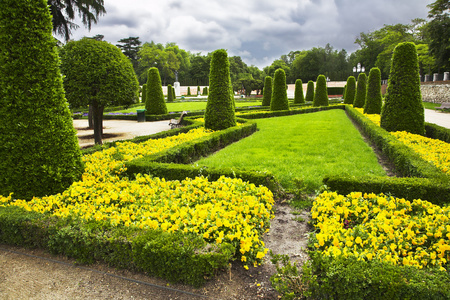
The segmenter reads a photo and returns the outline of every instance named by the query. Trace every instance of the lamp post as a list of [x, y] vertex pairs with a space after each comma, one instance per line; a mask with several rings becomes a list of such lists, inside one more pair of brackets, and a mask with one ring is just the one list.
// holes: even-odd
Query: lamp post
[[358, 75], [358, 73], [365, 72], [365, 67], [363, 66], [361, 66], [360, 62], [359, 64], [358, 62], [356, 67], [353, 67], [353, 73], [357, 73], [355, 74]]

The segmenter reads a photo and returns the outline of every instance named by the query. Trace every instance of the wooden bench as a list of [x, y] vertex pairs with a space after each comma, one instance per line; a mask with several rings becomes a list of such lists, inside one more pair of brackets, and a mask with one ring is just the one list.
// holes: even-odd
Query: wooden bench
[[439, 110], [450, 109], [450, 103], [443, 103], [440, 105], [442, 106], [435, 108]]
[[182, 122], [185, 115], [187, 115], [187, 112], [185, 111], [184, 110], [181, 114], [179, 119], [178, 120], [176, 119], [171, 119], [169, 123], [169, 124], [171, 127], [171, 129], [178, 128], [182, 126]]

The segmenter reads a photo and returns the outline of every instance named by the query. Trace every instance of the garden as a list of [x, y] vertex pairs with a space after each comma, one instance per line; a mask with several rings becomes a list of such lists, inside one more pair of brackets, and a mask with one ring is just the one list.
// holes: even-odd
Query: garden
[[[34, 88], [36, 102], [19, 92], [31, 83], [17, 73], [15, 62], [2, 57], [2, 74], [12, 74], [9, 81], [0, 88], [8, 105], [0, 107], [0, 128], [8, 129], [0, 135], [0, 172], [3, 176], [0, 186], [0, 243], [40, 249], [74, 258], [81, 264], [105, 263], [113, 267], [131, 270], [199, 288], [219, 274], [229, 271], [231, 262], [250, 272], [271, 260], [277, 271], [269, 280], [283, 299], [450, 299], [450, 208], [450, 130], [424, 122], [416, 51], [413, 43], [400, 43], [394, 51], [387, 95], [383, 99], [380, 87], [380, 69], [372, 68], [366, 82], [366, 74], [348, 79], [343, 99], [329, 100], [325, 75], [320, 75], [305, 97], [297, 88], [294, 99], [288, 99], [286, 92], [286, 75], [283, 69], [276, 69], [273, 79], [266, 77], [263, 102], [236, 102], [232, 90], [227, 52], [221, 48], [212, 54], [207, 102], [168, 102], [163, 94], [160, 74], [156, 67], [150, 67], [139, 105], [139, 87], [131, 64], [118, 49], [108, 43], [87, 38], [70, 42], [57, 53], [48, 30], [29, 28], [42, 36], [40, 48], [31, 43], [30, 49], [47, 57], [40, 63], [25, 61], [38, 55], [25, 55], [23, 66], [32, 75], [40, 68], [50, 74], [46, 82]], [[124, 105], [111, 113], [126, 114], [129, 106], [145, 108], [149, 120], [169, 119], [177, 112], [189, 108], [198, 112], [184, 119], [182, 127], [130, 140], [101, 144], [102, 122], [108, 114], [104, 107]], [[270, 232], [272, 219], [283, 201], [310, 215], [308, 238], [308, 259], [301, 267], [284, 255], [271, 252], [262, 239]], [[91, 106], [97, 145], [80, 151], [71, 121], [73, 116], [64, 97], [76, 108]], [[20, 45], [12, 40], [16, 34], [0, 35], [0, 45]], [[38, 21], [47, 7], [29, 9], [34, 12], [26, 17]], [[379, 163], [379, 156], [388, 161], [392, 172], [388, 173]], [[103, 61], [105, 68], [98, 71], [88, 63]], [[46, 122], [43, 131], [36, 127], [35, 120]], [[35, 118], [21, 115], [26, 106]], [[3, 24], [13, 33], [19, 29], [11, 24]], [[50, 17], [44, 14], [44, 25], [50, 28]], [[44, 98], [51, 114], [42, 109]], [[118, 77], [98, 75], [101, 70]], [[103, 81], [90, 85], [92, 77]], [[61, 59], [61, 74], [58, 67], [59, 55]]]

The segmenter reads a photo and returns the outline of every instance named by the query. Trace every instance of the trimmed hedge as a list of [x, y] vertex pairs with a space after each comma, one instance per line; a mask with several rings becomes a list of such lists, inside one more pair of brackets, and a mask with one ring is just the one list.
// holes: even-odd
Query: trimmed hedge
[[326, 77], [324, 75], [320, 75], [317, 77], [315, 94], [314, 95], [313, 106], [318, 107], [323, 106], [327, 106], [329, 105], [329, 101], [327, 91]]
[[286, 85], [286, 75], [284, 69], [277, 69], [274, 76], [272, 94], [270, 106], [270, 110], [272, 111], [289, 110], [289, 104], [287, 96]]
[[174, 94], [172, 89], [172, 85], [170, 83], [167, 87], [167, 102], [173, 102], [174, 100], [174, 96], [173, 98]]
[[347, 80], [346, 89], [345, 88], [344, 104], [351, 104], [353, 105], [355, 99], [356, 85], [356, 80], [354, 76], [349, 76]]
[[151, 67], [148, 72], [147, 87], [147, 94], [145, 102], [145, 109], [148, 114], [161, 115], [167, 114], [167, 107], [164, 98], [159, 71], [156, 67]]
[[327, 87], [327, 91], [328, 95], [344, 95], [344, 93], [345, 87]]
[[307, 84], [307, 89], [305, 97], [305, 101], [308, 102], [313, 102], [314, 100], [314, 83], [311, 79]]
[[367, 91], [366, 84], [367, 77], [365, 73], [360, 73], [358, 77], [357, 84], [355, 100], [354, 101], [353, 106], [359, 108], [363, 108], [365, 104]]
[[270, 111], [256, 112], [249, 114], [242, 115], [239, 117], [246, 119], [255, 119], [275, 117], [285, 116], [292, 115], [308, 113], [316, 112], [325, 110], [336, 109], [345, 109], [345, 106], [341, 104], [336, 105], [317, 107], [309, 107], [297, 109], [284, 110], [278, 111]]
[[370, 70], [368, 80], [366, 99], [364, 106], [364, 114], [380, 114], [381, 112], [382, 103], [381, 84], [381, 72], [379, 68], [374, 67]]
[[297, 79], [295, 82], [295, 89], [294, 100], [294, 104], [300, 104], [305, 103], [305, 101], [303, 91], [303, 84], [301, 79]]
[[450, 129], [431, 123], [425, 123], [425, 136], [430, 138], [437, 139], [438, 139], [445, 142], [450, 143]]
[[264, 94], [262, 104], [262, 106], [270, 106], [272, 95], [272, 86], [273, 82], [272, 81], [272, 77], [268, 76], [265, 77], [264, 86]]
[[81, 263], [93, 263], [97, 261], [103, 261], [114, 267], [125, 268], [142, 272], [164, 278], [172, 282], [182, 282], [198, 287], [219, 270], [228, 266], [229, 260], [233, 257], [235, 249], [231, 244], [224, 243], [219, 246], [212, 244], [207, 244], [201, 237], [183, 234], [162, 232], [161, 230], [144, 230], [126, 227], [113, 227], [98, 221], [88, 221], [77, 219], [59, 219], [28, 211], [18, 207], [0, 207], [0, 243], [28, 247], [38, 247], [48, 250], [54, 254], [60, 254], [77, 259]]

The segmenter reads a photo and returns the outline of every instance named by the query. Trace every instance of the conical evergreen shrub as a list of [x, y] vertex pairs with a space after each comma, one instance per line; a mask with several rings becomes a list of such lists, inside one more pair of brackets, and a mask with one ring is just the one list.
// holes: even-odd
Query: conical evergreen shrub
[[175, 87], [172, 86], [172, 88], [173, 100], [176, 100], [176, 96]]
[[328, 94], [327, 90], [326, 77], [323, 75], [319, 75], [317, 78], [316, 84], [316, 88], [314, 98], [313, 105], [314, 107], [327, 106], [329, 105]]
[[357, 108], [363, 108], [365, 103], [366, 93], [366, 83], [367, 77], [365, 73], [360, 73], [358, 77], [357, 84], [355, 100], [354, 101], [353, 106]]
[[174, 100], [173, 96], [174, 94], [172, 89], [172, 85], [170, 83], [167, 87], [167, 102], [173, 102], [173, 98]]
[[141, 103], [144, 103], [145, 105], [145, 101], [147, 93], [147, 84], [143, 84], [142, 89]]
[[220, 49], [213, 52], [211, 62], [209, 87], [210, 87], [205, 114], [205, 128], [215, 130], [222, 130], [231, 127], [236, 126], [236, 122], [234, 104], [234, 97], [232, 97], [232, 91], [230, 83], [231, 81], [230, 77], [229, 62], [226, 50]]
[[151, 67], [148, 72], [147, 89], [146, 109], [146, 113], [149, 114], [156, 115], [167, 114], [167, 107], [164, 98], [159, 71], [156, 67]]
[[381, 112], [382, 103], [381, 84], [381, 72], [379, 68], [375, 67], [370, 70], [368, 80], [366, 99], [364, 107], [364, 114], [380, 114]]
[[187, 96], [191, 96], [191, 91], [189, 86], [188, 85], [187, 92]]
[[346, 89], [345, 91], [344, 104], [349, 104], [353, 105], [355, 99], [356, 87], [356, 80], [354, 76], [349, 76], [347, 80]]
[[263, 97], [262, 106], [270, 106], [272, 95], [272, 84], [273, 86], [272, 78], [271, 76], [267, 76], [265, 77], [264, 86], [264, 92]]
[[0, 195], [8, 196], [12, 192], [15, 199], [30, 199], [34, 196], [42, 196], [56, 194], [65, 190], [75, 181], [80, 179], [84, 168], [81, 158], [81, 153], [70, 112], [65, 97], [62, 78], [59, 67], [60, 62], [52, 33], [52, 19], [47, 4], [47, 0], [1, 0], [0, 6]]
[[200, 95], [201, 93], [200, 86], [197, 86], [197, 95]]
[[314, 100], [314, 82], [310, 80], [307, 85], [307, 90], [305, 98], [306, 103], [307, 102], [313, 102]]
[[393, 53], [385, 103], [382, 108], [380, 126], [388, 131], [406, 131], [415, 134], [423, 135], [425, 131], [424, 126], [424, 111], [420, 87], [419, 68], [417, 52], [414, 43], [408, 42], [398, 44], [395, 48]]
[[303, 84], [301, 79], [297, 79], [295, 83], [294, 105], [295, 104], [300, 104], [305, 103], [305, 100], [303, 92]]
[[284, 69], [277, 69], [274, 75], [272, 95], [270, 107], [271, 111], [285, 110], [289, 110], [289, 105], [287, 96], [286, 85], [286, 77]]

